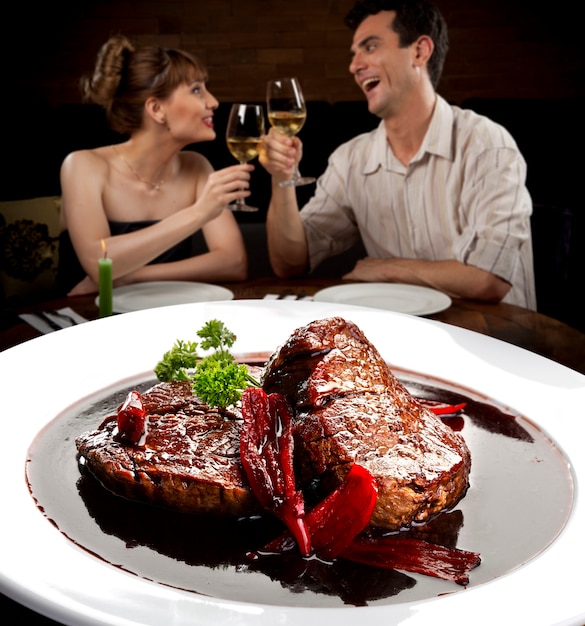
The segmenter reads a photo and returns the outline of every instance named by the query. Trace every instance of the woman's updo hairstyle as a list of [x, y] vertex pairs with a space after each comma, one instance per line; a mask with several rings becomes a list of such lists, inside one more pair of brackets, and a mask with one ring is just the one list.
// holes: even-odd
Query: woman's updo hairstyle
[[122, 134], [130, 134], [142, 127], [145, 101], [150, 97], [165, 99], [181, 84], [207, 80], [207, 72], [202, 63], [194, 56], [181, 50], [149, 46], [135, 46], [125, 35], [115, 35], [104, 44], [98, 54], [93, 74], [82, 78], [81, 89], [85, 101], [96, 103], [105, 109], [108, 121], [113, 130]]

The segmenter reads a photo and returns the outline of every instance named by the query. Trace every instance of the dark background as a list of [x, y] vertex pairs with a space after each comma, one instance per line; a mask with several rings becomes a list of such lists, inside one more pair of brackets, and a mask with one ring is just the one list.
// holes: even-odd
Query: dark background
[[[37, 98], [52, 106], [68, 102], [79, 102], [78, 82], [81, 75], [91, 70], [99, 47], [111, 34], [122, 32], [140, 42], [187, 49], [200, 55], [209, 67], [211, 92], [221, 101], [263, 101], [266, 80], [277, 75], [296, 75], [301, 79], [307, 100], [339, 101], [357, 99], [361, 97], [348, 72], [351, 35], [341, 21], [354, 0], [85, 0], [75, 3], [57, 0], [32, 6], [23, 2], [12, 3], [10, 16], [2, 20], [0, 43], [3, 61], [2, 79], [4, 124], [10, 124], [10, 111], [26, 98]], [[518, 0], [436, 0], [449, 25], [451, 45], [439, 91], [447, 99], [458, 104], [469, 97], [538, 98], [566, 97], [584, 94], [585, 67], [577, 5], [564, 2], [540, 4]]]

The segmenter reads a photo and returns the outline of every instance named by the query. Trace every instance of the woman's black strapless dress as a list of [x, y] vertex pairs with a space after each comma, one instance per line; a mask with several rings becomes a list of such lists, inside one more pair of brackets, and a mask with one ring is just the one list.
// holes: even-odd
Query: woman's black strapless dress
[[[57, 277], [57, 286], [60, 294], [65, 295], [77, 284], [86, 277], [86, 273], [79, 262], [71, 241], [68, 231], [62, 231], [59, 236], [59, 259]], [[182, 241], [152, 260], [149, 264], [167, 263], [186, 259], [202, 253], [205, 249], [203, 234], [200, 231]], [[109, 221], [110, 232], [112, 236], [134, 232], [155, 224], [157, 220], [146, 220], [142, 221], [126, 222]]]

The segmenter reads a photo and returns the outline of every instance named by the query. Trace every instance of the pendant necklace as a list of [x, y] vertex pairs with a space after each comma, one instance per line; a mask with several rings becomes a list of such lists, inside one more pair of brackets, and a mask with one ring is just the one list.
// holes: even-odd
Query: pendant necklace
[[116, 154], [118, 154], [123, 161], [139, 181], [147, 185], [154, 191], [160, 191], [161, 187], [164, 185], [165, 181], [164, 179], [156, 182], [151, 181], [144, 178], [140, 175], [129, 161], [125, 157], [119, 150], [116, 146], [112, 146]]

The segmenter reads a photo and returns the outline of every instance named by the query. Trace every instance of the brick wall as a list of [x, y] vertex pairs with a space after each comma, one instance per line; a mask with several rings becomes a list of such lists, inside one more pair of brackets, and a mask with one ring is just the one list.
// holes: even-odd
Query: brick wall
[[[98, 47], [111, 33], [122, 32], [144, 42], [193, 50], [204, 59], [210, 70], [210, 90], [221, 100], [263, 100], [265, 80], [278, 75], [297, 75], [301, 79], [307, 99], [350, 100], [362, 97], [347, 72], [351, 36], [341, 21], [353, 0], [84, 0], [74, 3], [55, 0], [36, 8], [24, 2], [11, 4], [11, 12], [2, 20], [0, 43], [3, 56], [3, 96], [37, 94], [51, 105], [79, 101], [77, 86], [80, 75], [91, 69]], [[447, 99], [458, 102], [468, 97], [546, 97], [583, 95], [584, 61], [580, 46], [575, 16], [556, 17], [550, 4], [542, 7], [520, 0], [436, 0], [450, 25], [451, 48], [439, 90]]]

